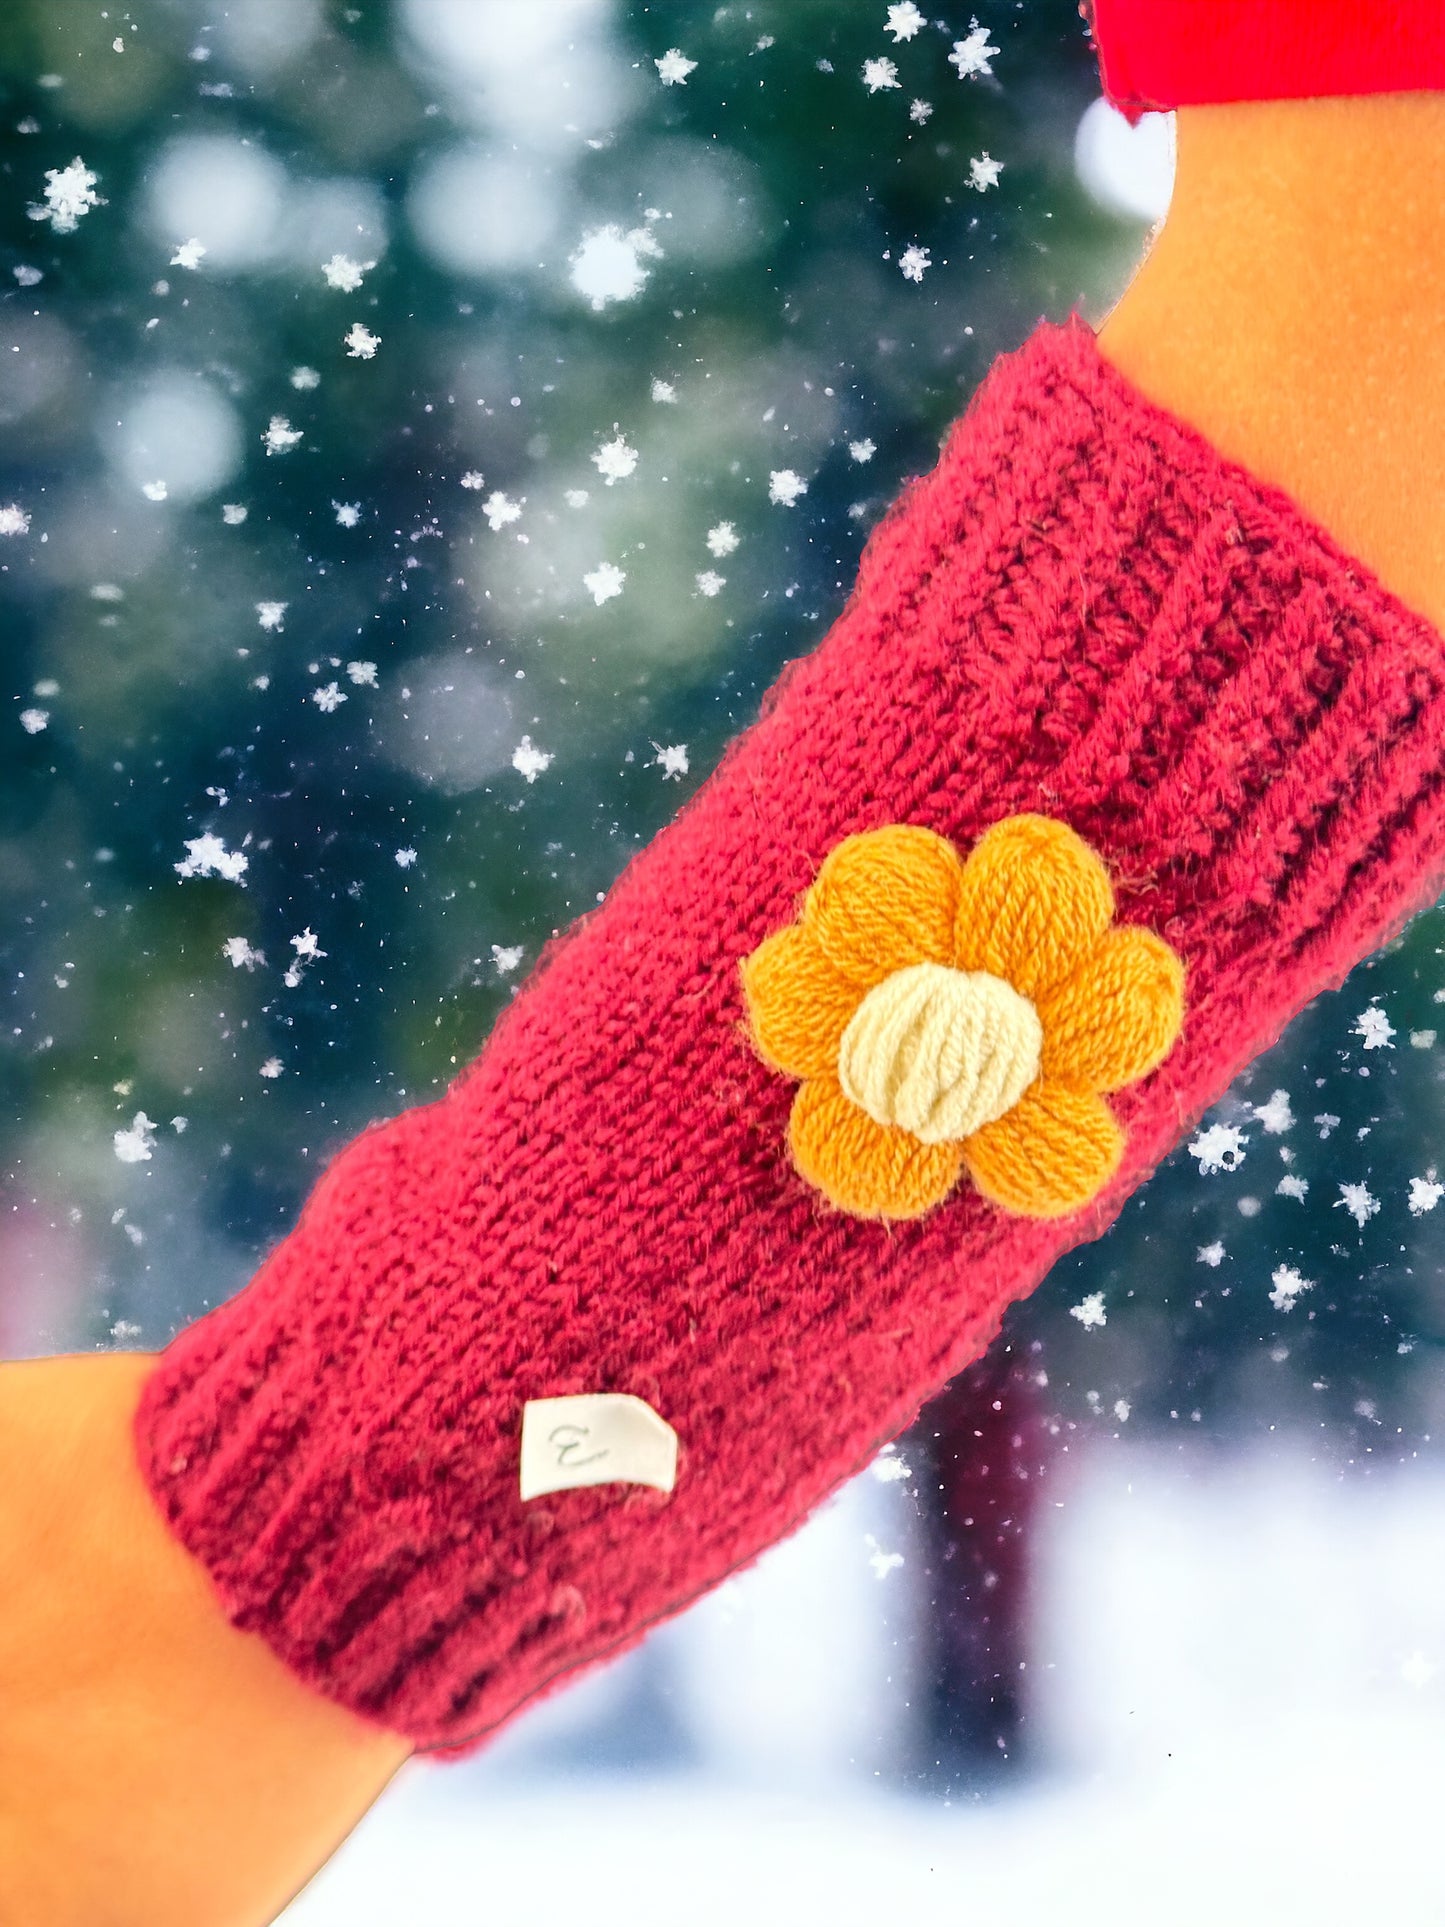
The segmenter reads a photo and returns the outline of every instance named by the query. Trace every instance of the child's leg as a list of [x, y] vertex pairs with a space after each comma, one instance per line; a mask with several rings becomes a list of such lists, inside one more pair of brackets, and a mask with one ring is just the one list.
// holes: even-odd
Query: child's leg
[[58, 1927], [255, 1927], [272, 1918], [324, 1862], [409, 1756], [410, 1742], [365, 1723], [301, 1683], [258, 1636], [235, 1630], [218, 1606], [209, 1577], [167, 1528], [141, 1478], [131, 1437], [131, 1415], [154, 1355], [122, 1352], [0, 1363], [0, 1921]]
[[1177, 115], [1178, 168], [1173, 204], [1144, 264], [1098, 333], [1102, 353], [1146, 395], [1197, 427], [1224, 454], [1282, 488], [1413, 609], [1445, 630], [1445, 249], [1440, 240], [1445, 172], [1445, 93], [1421, 92], [1181, 108]]

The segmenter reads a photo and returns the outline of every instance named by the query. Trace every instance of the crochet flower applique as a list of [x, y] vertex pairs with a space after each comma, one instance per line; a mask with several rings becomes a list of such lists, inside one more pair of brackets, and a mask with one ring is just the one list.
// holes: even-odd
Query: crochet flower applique
[[1046, 816], [1024, 813], [994, 824], [963, 862], [949, 841], [921, 826], [893, 825], [848, 837], [829, 853], [793, 924], [766, 938], [740, 965], [752, 1043], [768, 1066], [802, 1082], [792, 1105], [787, 1142], [797, 1171], [836, 1207], [855, 1216], [899, 1220], [919, 1218], [947, 1199], [965, 1171], [979, 1192], [1005, 1212], [1036, 1219], [1058, 1218], [1085, 1206], [1115, 1174], [1124, 1137], [1103, 1095], [1143, 1078], [1167, 1057], [1182, 1027], [1184, 966], [1172, 948], [1148, 929], [1114, 925], [1115, 901], [1105, 866], [1071, 828]]

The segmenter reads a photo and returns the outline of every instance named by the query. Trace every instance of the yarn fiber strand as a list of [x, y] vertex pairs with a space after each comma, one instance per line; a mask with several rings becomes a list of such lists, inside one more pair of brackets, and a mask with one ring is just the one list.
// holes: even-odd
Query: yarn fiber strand
[[[868, 542], [853, 595], [821, 646], [787, 668], [716, 771], [596, 908], [550, 945], [479, 1056], [441, 1100], [371, 1128], [334, 1158], [289, 1234], [248, 1287], [174, 1338], [146, 1386], [135, 1429], [140, 1465], [172, 1529], [209, 1570], [226, 1610], [322, 1692], [426, 1747], [458, 1756], [571, 1671], [622, 1650], [796, 1526], [991, 1341], [1006, 1305], [1034, 1287], [1061, 1254], [1106, 1230], [1133, 1192], [1292, 1018], [1435, 899], [1445, 878], [1445, 642], [1297, 507], [1137, 391], [1101, 357], [1090, 327], [1073, 314], [995, 362], [929, 475], [911, 484]], [[1038, 1181], [1014, 1136], [992, 1162], [987, 1124], [969, 1182], [916, 1220], [886, 1224], [830, 1208], [798, 1173], [786, 1143], [794, 1089], [748, 1038], [739, 966], [782, 929], [840, 841], [888, 825], [916, 826], [966, 852], [1000, 819], [1033, 812], [1070, 826], [1109, 868], [1119, 928], [1152, 932], [1184, 962], [1189, 1003], [1168, 1058], [1108, 1101], [1063, 1095], [1108, 1182], [1085, 1208], [1044, 1223], [1000, 1208]], [[679, 1434], [675, 1490], [613, 1483], [520, 1500], [518, 1446], [526, 1401], [602, 1391], [641, 1398]], [[1148, 1044], [1097, 1026], [1076, 1043], [1107, 1084]], [[1096, 958], [1097, 982], [1144, 982], [1164, 966], [1144, 941]], [[911, 912], [900, 968], [953, 943]], [[915, 1160], [956, 1152], [901, 1135]], [[1031, 955], [1068, 935], [1050, 923]]]

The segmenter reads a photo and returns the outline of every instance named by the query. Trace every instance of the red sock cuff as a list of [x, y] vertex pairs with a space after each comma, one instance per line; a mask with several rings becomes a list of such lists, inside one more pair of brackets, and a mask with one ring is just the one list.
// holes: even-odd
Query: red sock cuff
[[1364, 8], [1355, 0], [1081, 0], [1080, 11], [1088, 22], [1099, 59], [1103, 92], [1135, 125], [1145, 111], [1171, 111], [1180, 106], [1392, 92], [1445, 90], [1445, 4], [1440, 0], [1373, 0]]

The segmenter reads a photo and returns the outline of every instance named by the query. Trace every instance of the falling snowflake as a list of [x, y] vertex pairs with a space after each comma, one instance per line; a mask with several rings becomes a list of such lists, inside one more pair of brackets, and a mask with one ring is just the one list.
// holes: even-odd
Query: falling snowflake
[[408, 847], [399, 849], [394, 854], [394, 859], [397, 865], [404, 870], [413, 867], [417, 860], [417, 851], [413, 848]]
[[490, 953], [498, 973], [505, 975], [516, 969], [521, 962], [525, 951], [522, 946], [508, 947], [492, 944]]
[[903, 1458], [898, 1455], [894, 1446], [884, 1447], [882, 1454], [872, 1462], [871, 1469], [874, 1477], [881, 1483], [904, 1483], [913, 1476], [911, 1469]]
[[141, 1111], [135, 1115], [131, 1128], [116, 1130], [113, 1135], [114, 1155], [123, 1163], [133, 1163], [151, 1160], [155, 1133], [158, 1126]]
[[1341, 1119], [1337, 1116], [1327, 1113], [1314, 1115], [1313, 1121], [1321, 1127], [1319, 1134], [1321, 1141], [1327, 1140], [1333, 1129], [1340, 1125]]
[[588, 300], [594, 311], [601, 311], [609, 302], [630, 300], [640, 293], [651, 273], [642, 264], [642, 256], [660, 257], [663, 250], [646, 228], [624, 232], [617, 224], [609, 224], [586, 233], [570, 262], [572, 285]]
[[32, 516], [17, 503], [13, 502], [4, 506], [0, 506], [0, 536], [12, 536], [25, 534], [29, 531]]
[[1445, 1186], [1434, 1181], [1434, 1168], [1432, 1167], [1425, 1178], [1414, 1177], [1410, 1180], [1409, 1211], [1416, 1217], [1434, 1209], [1445, 1192]]
[[590, 498], [588, 489], [572, 488], [564, 491], [564, 498], [568, 506], [575, 509], [585, 506]]
[[976, 16], [970, 16], [970, 32], [966, 38], [955, 42], [948, 59], [957, 69], [960, 79], [976, 75], [992, 76], [991, 59], [1001, 51], [988, 43], [988, 29], [979, 26]]
[[864, 1543], [871, 1548], [868, 1562], [879, 1580], [883, 1580], [893, 1570], [902, 1567], [905, 1562], [904, 1555], [896, 1552], [889, 1553], [882, 1551], [873, 1535], [867, 1534]]
[[239, 882], [248, 868], [248, 859], [242, 851], [228, 852], [222, 839], [208, 831], [198, 838], [185, 840], [188, 857], [172, 866], [181, 878], [216, 875], [228, 881]]
[[522, 512], [521, 505], [512, 501], [503, 491], [497, 490], [492, 493], [482, 505], [483, 512], [494, 532], [519, 519]]
[[343, 338], [350, 358], [370, 359], [374, 357], [382, 339], [369, 329], [361, 322], [357, 320]]
[[35, 735], [45, 730], [50, 718], [50, 712], [37, 707], [30, 707], [20, 712], [18, 720], [27, 734]]
[[899, 87], [897, 64], [887, 57], [878, 57], [865, 61], [862, 71], [863, 82], [870, 93]]
[[223, 941], [222, 952], [235, 969], [244, 967], [250, 972], [265, 962], [264, 954], [261, 950], [254, 948], [244, 936], [235, 936]]
[[524, 734], [520, 744], [514, 750], [510, 765], [523, 776], [530, 786], [538, 775], [544, 773], [555, 759], [554, 753], [543, 751], [533, 745], [529, 735]]
[[895, 4], [888, 7], [885, 29], [893, 36], [895, 43], [910, 40], [926, 25], [925, 17], [912, 0], [903, 0], [903, 4]]
[[286, 601], [258, 601], [255, 605], [260, 626], [267, 632], [281, 632], [284, 627], [284, 614], [289, 605]]
[[1365, 1183], [1340, 1183], [1339, 1187], [1341, 1194], [1334, 1208], [1345, 1208], [1355, 1220], [1359, 1227], [1363, 1228], [1367, 1221], [1380, 1210], [1380, 1202], [1370, 1193]]
[[44, 205], [33, 204], [27, 209], [30, 219], [49, 222], [54, 233], [74, 233], [80, 219], [92, 208], [105, 203], [94, 192], [99, 177], [77, 156], [65, 169], [47, 171]]
[[1113, 1409], [1115, 1418], [1122, 1422], [1127, 1422], [1131, 1414], [1132, 1407], [1128, 1399], [1121, 1398], [1115, 1401]]
[[337, 681], [333, 680], [329, 684], [315, 688], [312, 692], [311, 699], [323, 713], [332, 713], [349, 699], [341, 690]]
[[850, 458], [856, 463], [862, 464], [870, 461], [876, 452], [876, 445], [869, 437], [857, 440], [851, 441], [849, 445]]
[[1375, 1005], [1371, 1005], [1358, 1016], [1352, 1033], [1363, 1037], [1365, 1050], [1393, 1047], [1392, 1041], [1396, 1033], [1384, 1012]]
[[353, 528], [359, 524], [361, 509], [360, 503], [342, 503], [333, 500], [332, 505], [335, 511], [336, 524], [344, 528]]
[[237, 526], [245, 522], [249, 511], [245, 505], [236, 503], [222, 504], [222, 522], [229, 526]]
[[329, 954], [319, 947], [319, 941], [309, 927], [304, 932], [289, 939], [296, 954], [283, 976], [283, 983], [290, 988], [297, 988], [302, 981], [304, 964], [324, 958]]
[[287, 418], [278, 414], [272, 416], [262, 438], [268, 456], [289, 451], [303, 439], [303, 432], [292, 428]]
[[595, 604], [600, 607], [608, 600], [621, 594], [627, 573], [610, 562], [604, 561], [593, 571], [583, 577], [583, 584], [593, 596]]
[[1070, 1313], [1085, 1329], [1102, 1328], [1107, 1323], [1107, 1314], [1105, 1308], [1104, 1295], [1100, 1290], [1087, 1295], [1079, 1304], [1070, 1308]]
[[653, 760], [654, 764], [662, 767], [665, 780], [674, 779], [678, 780], [690, 770], [686, 744], [664, 746], [654, 743], [657, 754]]
[[908, 247], [899, 257], [898, 266], [904, 278], [915, 283], [921, 283], [925, 273], [931, 265], [931, 250], [914, 244]]
[[991, 159], [986, 150], [981, 156], [973, 158], [970, 162], [970, 176], [965, 185], [981, 192], [997, 186], [1003, 164]]
[[656, 378], [652, 381], [650, 392], [653, 403], [675, 404], [677, 400], [676, 390], [673, 384], [664, 380]]
[[672, 48], [654, 61], [662, 84], [668, 86], [686, 83], [688, 75], [696, 69], [698, 63], [685, 56], [680, 49]]
[[141, 492], [150, 500], [157, 503], [165, 501], [168, 495], [168, 490], [166, 481], [160, 479], [142, 484]]
[[176, 252], [170, 257], [169, 264], [193, 271], [198, 269], [201, 261], [208, 251], [205, 245], [194, 237], [177, 245]]
[[1197, 1261], [1208, 1265], [1213, 1268], [1217, 1268], [1225, 1254], [1225, 1247], [1221, 1241], [1216, 1240], [1209, 1245], [1197, 1248]]
[[1411, 1030], [1409, 1040], [1411, 1047], [1422, 1050], [1428, 1050], [1434, 1046], [1437, 1036], [1437, 1032], [1431, 1028], [1426, 1030]]
[[1209, 1175], [1221, 1170], [1234, 1172], [1244, 1160], [1244, 1148], [1249, 1141], [1237, 1127], [1216, 1123], [1199, 1134], [1188, 1147], [1190, 1153], [1199, 1160], [1200, 1175]]
[[1267, 1103], [1253, 1107], [1253, 1116], [1263, 1124], [1267, 1133], [1279, 1135], [1292, 1128], [1296, 1121], [1291, 1111], [1288, 1091], [1277, 1089], [1271, 1095]]
[[291, 371], [289, 379], [291, 387], [299, 391], [311, 391], [318, 387], [321, 379], [319, 371], [307, 365], [299, 365]]
[[1269, 1295], [1271, 1304], [1278, 1310], [1284, 1312], [1292, 1310], [1299, 1295], [1303, 1292], [1314, 1288], [1314, 1281], [1304, 1279], [1297, 1269], [1288, 1265], [1279, 1265], [1272, 1274], [1272, 1289]]
[[920, 125], [926, 123], [934, 111], [933, 105], [922, 98], [916, 98], [910, 103], [909, 114], [910, 121]]
[[466, 472], [460, 477], [460, 487], [469, 490], [480, 490], [484, 485], [484, 476], [482, 471], [473, 469]]
[[1309, 1190], [1308, 1181], [1294, 1174], [1290, 1174], [1281, 1179], [1276, 1188], [1276, 1194], [1303, 1202]]
[[792, 507], [801, 496], [807, 492], [808, 483], [792, 469], [770, 471], [769, 498], [771, 502]]
[[346, 662], [346, 672], [351, 682], [356, 685], [367, 686], [374, 688], [378, 686], [377, 673], [377, 664], [369, 660], [354, 660]]
[[697, 591], [704, 596], [709, 598], [716, 597], [725, 585], [726, 578], [712, 569], [696, 573], [695, 580]]
[[631, 475], [635, 471], [639, 457], [639, 450], [628, 445], [620, 432], [613, 441], [601, 445], [594, 452], [591, 459], [608, 486]]
[[13, 274], [19, 286], [23, 288], [30, 288], [39, 284], [44, 278], [43, 271], [26, 264], [21, 264], [14, 267]]
[[279, 1057], [271, 1056], [259, 1068], [258, 1074], [266, 1080], [279, 1078], [282, 1073], [283, 1065]]
[[710, 552], [714, 557], [721, 558], [728, 556], [738, 548], [740, 539], [733, 524], [729, 521], [723, 521], [715, 525], [707, 532], [706, 543]]
[[375, 260], [360, 263], [341, 253], [336, 253], [322, 265], [321, 271], [330, 287], [349, 293], [360, 287], [364, 274], [376, 266]]

